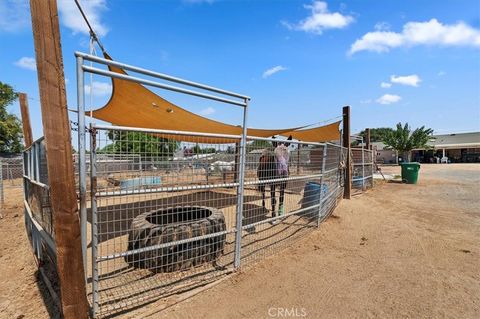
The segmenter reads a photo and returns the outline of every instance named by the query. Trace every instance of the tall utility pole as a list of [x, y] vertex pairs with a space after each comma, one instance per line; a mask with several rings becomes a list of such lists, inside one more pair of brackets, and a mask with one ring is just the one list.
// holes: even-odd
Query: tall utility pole
[[21, 113], [23, 129], [24, 141], [25, 147], [27, 148], [31, 146], [33, 142], [32, 132], [30, 120], [29, 109], [27, 98], [27, 94], [25, 93], [19, 93], [19, 101]]
[[72, 157], [72, 152], [69, 117], [68, 119], [65, 85], [57, 6], [56, 0], [30, 0], [30, 4], [36, 59], [41, 105], [43, 128], [45, 140], [48, 175], [55, 234], [57, 269], [60, 286], [62, 311], [64, 318], [88, 318], [88, 306], [86, 294], [80, 234], [80, 227]]
[[350, 130], [350, 106], [343, 106], [343, 137], [342, 139], [343, 145], [347, 150], [347, 154], [345, 164], [344, 192], [344, 199], [351, 199], [351, 185], [352, 179], [351, 181], [352, 176], [351, 167], [351, 159], [350, 155], [351, 153]]

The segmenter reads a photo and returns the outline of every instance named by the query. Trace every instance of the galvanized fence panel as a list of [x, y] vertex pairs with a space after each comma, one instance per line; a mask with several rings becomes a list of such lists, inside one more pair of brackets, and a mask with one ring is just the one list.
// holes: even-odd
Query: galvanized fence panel
[[374, 160], [374, 155], [372, 150], [368, 150], [364, 148], [352, 148], [351, 151], [352, 164], [353, 168], [352, 173], [352, 188], [354, 192], [360, 193], [364, 191], [373, 187]]
[[0, 157], [0, 205], [6, 204], [7, 200], [13, 204], [19, 201], [21, 202], [22, 195], [23, 175], [23, 161], [21, 157]]
[[[203, 285], [229, 273], [239, 265], [246, 266], [288, 245], [294, 240], [314, 229], [330, 214], [343, 194], [343, 170], [340, 164], [345, 157], [344, 149], [334, 144], [287, 142], [271, 139], [249, 137], [246, 145], [244, 162], [241, 157], [240, 136], [228, 136], [232, 143], [216, 144], [216, 137], [192, 132], [184, 138], [157, 130], [153, 134], [139, 130], [98, 127], [92, 129], [90, 145], [91, 205], [89, 211], [88, 258], [92, 266], [87, 272], [91, 300], [95, 316], [107, 316], [180, 291]], [[242, 162], [244, 166], [244, 184], [240, 183]], [[127, 160], [129, 165], [115, 163], [116, 159]]]
[[[93, 129], [91, 142], [92, 212], [89, 216], [91, 227], [92, 250], [89, 254], [93, 261], [89, 274], [92, 278], [92, 303], [96, 315], [103, 316], [141, 304], [155, 298], [204, 284], [231, 271], [234, 263], [235, 229], [239, 181], [235, 168], [239, 166], [239, 148], [234, 144], [215, 144], [212, 137], [189, 135], [190, 142], [176, 142], [170, 135], [158, 133], [152, 134], [135, 131]], [[113, 166], [102, 162], [101, 158], [117, 158], [139, 159], [140, 165]]]

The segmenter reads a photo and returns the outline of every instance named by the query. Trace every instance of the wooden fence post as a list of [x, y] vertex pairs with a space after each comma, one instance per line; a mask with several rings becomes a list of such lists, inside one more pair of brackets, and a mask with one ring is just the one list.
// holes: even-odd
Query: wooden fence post
[[366, 131], [366, 145], [365, 145], [367, 150], [370, 150], [371, 149], [371, 145], [370, 128], [366, 128], [365, 133]]
[[60, 286], [60, 296], [63, 314], [64, 318], [88, 318], [88, 306], [86, 294], [80, 234], [80, 227], [72, 157], [70, 123], [68, 118], [63, 65], [57, 5], [56, 0], [30, 0], [30, 4], [41, 105], [43, 127], [45, 139], [48, 175], [55, 234], [57, 268]]
[[351, 153], [350, 130], [350, 106], [343, 106], [343, 137], [342, 141], [343, 143], [343, 147], [347, 148], [347, 153], [345, 165], [344, 193], [344, 199], [351, 199], [351, 187], [352, 179], [351, 181], [352, 176], [351, 167]]
[[28, 103], [27, 98], [27, 94], [25, 93], [19, 93], [19, 101], [21, 113], [23, 130], [25, 148], [27, 148], [31, 146], [33, 142], [32, 132], [30, 120]]

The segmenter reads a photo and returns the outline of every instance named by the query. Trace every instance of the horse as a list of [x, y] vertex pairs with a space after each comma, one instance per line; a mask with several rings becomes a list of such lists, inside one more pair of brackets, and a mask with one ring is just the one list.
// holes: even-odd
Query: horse
[[[280, 189], [279, 206], [279, 215], [283, 215], [284, 195], [287, 183], [286, 181], [275, 182], [271, 180], [288, 177], [289, 173], [288, 169], [289, 153], [288, 147], [290, 143], [281, 141], [281, 142], [272, 141], [272, 144], [274, 148], [273, 154], [266, 148], [259, 159], [259, 164], [257, 168], [257, 176], [260, 181], [266, 181], [263, 183], [259, 184], [258, 188], [262, 195], [262, 207], [266, 210], [265, 201], [265, 196], [266, 186], [269, 186], [271, 199], [272, 217], [276, 217], [276, 188], [278, 185]], [[289, 136], [287, 140], [291, 140], [293, 136]]]

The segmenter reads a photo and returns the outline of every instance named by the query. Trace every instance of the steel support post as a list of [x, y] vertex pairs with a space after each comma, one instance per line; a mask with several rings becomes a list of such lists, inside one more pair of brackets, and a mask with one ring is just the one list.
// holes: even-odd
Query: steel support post
[[325, 172], [327, 153], [327, 148], [328, 144], [325, 144], [323, 149], [322, 168], [320, 180], [320, 186], [319, 205], [320, 203], [317, 223], [317, 227], [319, 227], [322, 216], [322, 211], [323, 211], [325, 207], [324, 207], [322, 202], [323, 200], [323, 183]]
[[96, 197], [97, 187], [97, 179], [96, 144], [96, 131], [90, 123], [90, 162], [91, 196], [91, 214], [92, 218], [91, 223], [91, 235], [92, 233], [91, 244], [92, 280], [92, 317], [95, 318], [99, 308], [98, 297], [98, 253], [97, 249], [98, 243], [97, 214], [97, 201]]
[[85, 103], [84, 80], [83, 61], [83, 57], [76, 56], [77, 85], [78, 123], [78, 140], [79, 162], [78, 164], [79, 180], [80, 216], [81, 238], [82, 253], [85, 278], [87, 277], [87, 235], [86, 190], [86, 154], [85, 149], [86, 145], [85, 126]]
[[242, 136], [240, 144], [240, 159], [239, 180], [239, 184], [237, 188], [237, 200], [236, 223], [235, 253], [234, 256], [234, 268], [237, 269], [240, 267], [241, 259], [241, 248], [242, 230], [243, 208], [244, 187], [245, 175], [246, 153], [247, 124], [248, 108], [248, 99], [245, 99], [245, 106], [243, 110], [243, 127]]

